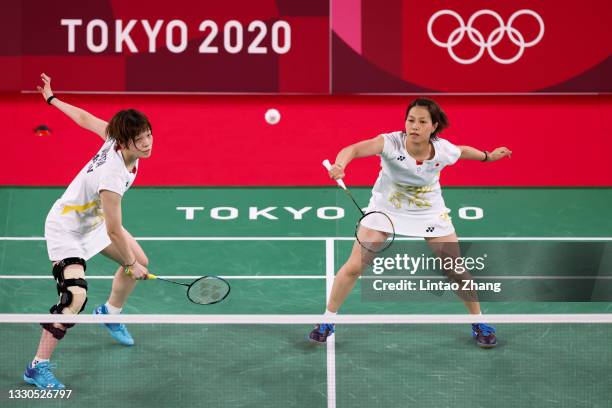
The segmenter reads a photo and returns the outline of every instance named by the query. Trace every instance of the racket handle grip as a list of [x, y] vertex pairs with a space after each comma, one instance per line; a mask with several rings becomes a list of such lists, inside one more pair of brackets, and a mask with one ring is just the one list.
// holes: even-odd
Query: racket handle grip
[[157, 276], [153, 274], [149, 273], [148, 272], [146, 279], [148, 280], [157, 279]]
[[[329, 160], [327, 159], [325, 159], [322, 163], [323, 166], [329, 171], [331, 170], [332, 166]], [[343, 180], [341, 179], [335, 179], [336, 183], [343, 189], [346, 190], [347, 188]]]

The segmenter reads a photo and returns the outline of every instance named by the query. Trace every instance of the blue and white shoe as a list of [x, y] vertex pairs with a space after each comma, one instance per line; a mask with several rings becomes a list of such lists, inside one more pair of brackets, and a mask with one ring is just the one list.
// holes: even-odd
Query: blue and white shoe
[[478, 346], [482, 348], [491, 348], [496, 347], [497, 343], [496, 334], [495, 336], [496, 329], [492, 326], [482, 323], [472, 324], [472, 335], [476, 340]]
[[[120, 343], [127, 346], [131, 346], [134, 344], [134, 340], [127, 330], [126, 326], [124, 324], [114, 323], [104, 323], [103, 326], [106, 327], [112, 337]], [[94, 309], [93, 314], [96, 315], [109, 315], [108, 311], [105, 305], [103, 304]]]
[[335, 325], [333, 324], [321, 323], [323, 324], [317, 324], [314, 329], [310, 332], [309, 336], [309, 340], [318, 343], [325, 343], [328, 337], [332, 335], [335, 331]]
[[57, 366], [46, 361], [44, 362], [39, 362], [33, 369], [29, 363], [24, 373], [23, 378], [27, 383], [34, 385], [38, 388], [43, 389], [65, 389], [65, 386], [57, 380], [51, 370]]

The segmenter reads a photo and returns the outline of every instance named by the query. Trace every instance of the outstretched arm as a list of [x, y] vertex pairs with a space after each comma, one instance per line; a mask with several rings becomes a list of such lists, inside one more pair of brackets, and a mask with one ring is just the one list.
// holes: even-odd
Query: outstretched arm
[[[56, 107], [77, 123], [78, 125], [99, 135], [104, 141], [107, 138], [106, 133], [107, 122], [94, 116], [84, 110], [59, 100], [56, 96], [50, 102], [50, 104]], [[46, 102], [53, 94], [50, 83], [51, 83], [51, 78], [44, 73], [40, 75], [43, 82], [43, 87], [37, 85], [37, 89], [42, 95]]]
[[335, 162], [329, 172], [330, 177], [334, 179], [344, 178], [344, 171], [348, 165], [353, 159], [372, 156], [382, 153], [384, 146], [384, 140], [382, 135], [381, 135], [374, 138], [362, 141], [346, 147], [341, 150], [336, 157]]
[[491, 152], [485, 151], [481, 151], [472, 147], [468, 146], [458, 146], [461, 152], [460, 159], [474, 160], [483, 161], [496, 161], [505, 157], [511, 157], [512, 151], [505, 147], [501, 147], [497, 148]]
[[145, 279], [148, 272], [147, 268], [137, 262], [137, 258], [130, 246], [122, 224], [121, 195], [108, 190], [102, 190], [100, 193], [101, 204], [104, 214], [106, 227], [108, 235], [113, 245], [115, 246], [121, 257], [122, 264], [128, 273], [135, 279]]

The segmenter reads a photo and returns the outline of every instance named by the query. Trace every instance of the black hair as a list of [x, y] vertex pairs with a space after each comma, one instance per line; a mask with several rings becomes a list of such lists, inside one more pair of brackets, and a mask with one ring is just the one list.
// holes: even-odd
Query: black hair
[[437, 123], [437, 127], [431, 135], [431, 139], [435, 140], [442, 131], [450, 126], [447, 116], [437, 103], [431, 99], [427, 98], [417, 98], [410, 103], [407, 108], [404, 121], [408, 118], [409, 113], [412, 108], [416, 106], [421, 107], [425, 107], [430, 114], [433, 125]]
[[128, 147], [130, 141], [134, 142], [137, 136], [146, 131], [152, 132], [151, 124], [146, 116], [142, 113], [134, 109], [120, 110], [112, 117], [107, 126], [106, 131], [107, 136], [116, 140], [121, 147]]

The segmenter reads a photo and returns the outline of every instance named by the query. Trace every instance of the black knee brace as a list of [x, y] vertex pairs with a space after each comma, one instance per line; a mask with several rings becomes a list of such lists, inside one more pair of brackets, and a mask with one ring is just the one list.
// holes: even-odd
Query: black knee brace
[[[86, 263], [84, 259], [75, 257], [64, 259], [53, 266], [53, 276], [56, 281], [57, 291], [60, 298], [58, 303], [50, 308], [50, 314], [63, 314], [63, 310], [72, 304], [73, 300], [73, 293], [67, 289], [69, 287], [77, 286], [87, 290], [88, 286], [86, 280], [81, 278], [75, 279], [65, 279], [64, 274], [64, 270], [68, 265], [79, 264], [83, 266], [84, 272], [86, 269]], [[64, 337], [66, 330], [74, 326], [74, 323], [61, 323], [65, 330], [56, 327], [51, 323], [41, 323], [41, 326], [52, 334], [56, 339], [60, 340]], [[87, 296], [85, 299], [78, 312], [79, 313], [83, 311], [87, 302]]]
[[69, 327], [68, 328], [68, 324], [63, 324], [66, 330], [58, 328], [53, 325], [53, 323], [41, 323], [41, 326], [47, 331], [52, 334], [55, 339], [61, 340], [64, 336], [66, 332], [67, 329], [73, 326], [73, 324]]

